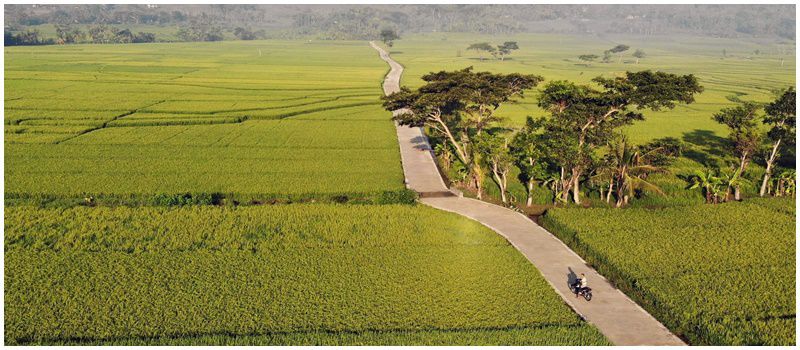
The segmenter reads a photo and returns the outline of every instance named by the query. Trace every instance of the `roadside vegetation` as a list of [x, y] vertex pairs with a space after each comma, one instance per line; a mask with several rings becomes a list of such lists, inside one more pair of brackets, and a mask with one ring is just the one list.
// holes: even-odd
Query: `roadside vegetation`
[[[539, 221], [676, 333], [696, 344], [795, 344], [794, 281], [780, 282], [787, 276], [794, 276], [795, 171], [794, 156], [796, 93], [793, 86], [794, 67], [785, 67], [775, 46], [772, 56], [759, 58], [726, 51], [725, 58], [710, 50], [699, 51], [674, 42], [669, 48], [671, 59], [662, 58], [665, 49], [638, 42], [633, 62], [623, 56], [632, 47], [620, 43], [607, 50], [602, 64], [589, 64], [600, 56], [574, 52], [598, 46], [581, 42], [580, 38], [523, 37], [513, 59], [507, 62], [460, 56], [460, 47], [476, 39], [447, 33], [407, 38], [396, 46], [396, 59], [408, 68], [403, 91], [384, 99], [386, 109], [407, 108], [408, 112], [395, 117], [402, 124], [424, 126], [433, 141], [438, 163], [453, 184], [472, 196], [537, 216]], [[676, 56], [692, 57], [693, 62], [677, 68]], [[488, 52], [496, 49], [478, 42], [471, 49]], [[763, 55], [761, 48], [745, 54]], [[745, 73], [746, 69], [766, 74]], [[740, 74], [752, 74], [752, 81]]]

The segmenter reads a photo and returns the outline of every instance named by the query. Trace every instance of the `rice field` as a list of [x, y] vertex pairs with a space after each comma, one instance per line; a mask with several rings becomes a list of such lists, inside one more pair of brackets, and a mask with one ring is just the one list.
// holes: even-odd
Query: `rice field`
[[220, 207], [200, 206], [178, 208], [135, 207], [47, 209], [25, 206], [5, 207], [5, 344], [276, 344], [436, 344], [597, 345], [608, 344], [602, 335], [571, 311], [535, 268], [504, 239], [482, 225], [456, 215], [421, 206], [356, 206], [315, 204], [274, 206]]
[[6, 193], [18, 197], [30, 196], [141, 195], [184, 192], [213, 192], [251, 194], [323, 196], [335, 194], [364, 194], [401, 190], [404, 184], [391, 115], [380, 107], [381, 83], [386, 67], [363, 42], [254, 41], [250, 42], [190, 43], [126, 45], [85, 45], [5, 48], [5, 113]]
[[553, 209], [543, 220], [546, 227], [582, 255], [602, 273], [675, 332], [685, 337], [694, 345], [792, 345], [796, 343], [795, 257], [796, 253], [795, 210], [794, 198], [758, 198], [739, 203], [669, 208], [657, 211], [642, 209]]
[[[781, 89], [794, 85], [796, 68], [795, 43], [736, 39], [706, 38], [673, 36], [648, 38], [619, 36], [607, 37], [536, 34], [525, 34], [493, 37], [452, 33], [432, 33], [408, 36], [396, 41], [391, 51], [392, 57], [405, 66], [402, 84], [412, 87], [422, 85], [421, 76], [432, 71], [462, 69], [471, 65], [478, 71], [509, 73], [514, 72], [543, 75], [545, 81], [564, 80], [585, 83], [598, 76], [618, 76], [626, 71], [657, 70], [678, 74], [694, 74], [705, 89], [703, 93], [696, 96], [696, 102], [669, 110], [655, 112], [645, 111], [646, 120], [635, 124], [627, 129], [627, 134], [633, 142], [640, 143], [656, 138], [668, 137], [683, 138], [695, 130], [705, 130], [722, 137], [727, 135], [725, 127], [711, 120], [712, 114], [738, 100], [765, 102], [774, 100], [772, 89]], [[537, 94], [533, 91], [518, 103], [503, 105], [497, 114], [506, 118], [506, 124], [517, 127], [522, 126], [527, 116], [541, 117], [547, 114], [537, 107]], [[518, 41], [519, 48], [503, 61], [497, 60], [484, 53], [484, 61], [473, 51], [465, 50], [470, 44], [485, 41], [495, 45], [509, 40]], [[623, 56], [621, 62], [616, 56], [608, 63], [594, 62], [589, 64], [578, 59], [578, 55], [589, 54], [599, 55], [617, 44], [625, 44], [631, 47]], [[637, 49], [645, 50], [646, 56], [637, 64], [631, 54]]]
[[[234, 42], [16, 47], [5, 48], [5, 334], [5, 344], [243, 345], [608, 345], [605, 337], [571, 311], [523, 256], [494, 232], [470, 220], [422, 206], [404, 205], [301, 204], [236, 206], [242, 204], [309, 202], [402, 203], [403, 177], [394, 126], [380, 104], [380, 84], [387, 67], [365, 42], [319, 41], [238, 41]], [[546, 35], [492, 38], [440, 33], [407, 37], [396, 41], [391, 54], [407, 68], [402, 82], [415, 87], [423, 73], [472, 65], [478, 70], [542, 74], [548, 80], [565, 79], [585, 82], [596, 76], [646, 68], [696, 74], [706, 89], [694, 105], [653, 113], [626, 131], [637, 142], [668, 136], [689, 139], [698, 135], [726, 136], [723, 127], [713, 122], [710, 114], [738, 99], [768, 101], [773, 89], [791, 85], [795, 72], [795, 56], [786, 56], [783, 67], [778, 61], [786, 45], [716, 39], [627, 40], [623, 42], [649, 53], [639, 64], [631, 62], [586, 65], [576, 59], [579, 54], [601, 53], [619, 41]], [[688, 315], [676, 302], [706, 300], [706, 295], [651, 287], [642, 302], [675, 302], [658, 319], [700, 343], [786, 343], [787, 321], [752, 322], [715, 313], [717, 304], [700, 305], [706, 315]], [[635, 208], [661, 226], [655, 231], [597, 241], [595, 224], [613, 226], [620, 211], [605, 211], [574, 222], [575, 229], [617, 268], [648, 279], [651, 273], [614, 247], [641, 249], [641, 235], [664, 241], [672, 227], [654, 211]], [[465, 48], [475, 41], [518, 40], [521, 48], [503, 62], [479, 59]], [[527, 115], [541, 116], [533, 92], [522, 102], [501, 107], [508, 127], [520, 126]], [[725, 227], [725, 216], [715, 207], [704, 209], [718, 221], [712, 229], [687, 216], [707, 244], [737, 241], [712, 235]], [[190, 201], [175, 194], [223, 195], [228, 206], [180, 205]], [[786, 309], [767, 310], [771, 299], [750, 308], [755, 316], [784, 317]], [[682, 287], [705, 283], [708, 271], [682, 276]], [[763, 215], [761, 208], [747, 213], [755, 220], [786, 219], [786, 215]], [[682, 264], [658, 255], [677, 277]], [[689, 330], [697, 320], [711, 320], [701, 334]], [[733, 261], [730, 250], [719, 250], [715, 260]], [[700, 195], [690, 192], [681, 204], [696, 204]], [[688, 169], [698, 165], [686, 157], [676, 165]], [[547, 220], [585, 213], [570, 209]], [[84, 198], [94, 196], [102, 206], [85, 205]], [[738, 250], [752, 258], [752, 244]], [[753, 238], [768, 248], [775, 240]], [[725, 331], [725, 327], [742, 327], [741, 333]], [[726, 276], [740, 287], [735, 273]], [[745, 287], [736, 298], [747, 299]], [[689, 206], [669, 210], [694, 210]]]

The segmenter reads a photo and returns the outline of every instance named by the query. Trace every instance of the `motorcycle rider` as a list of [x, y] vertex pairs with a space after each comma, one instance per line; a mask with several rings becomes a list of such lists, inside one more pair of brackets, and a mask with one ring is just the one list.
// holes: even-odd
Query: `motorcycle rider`
[[577, 286], [576, 291], [576, 296], [577, 298], [581, 291], [585, 290], [588, 286], [588, 281], [584, 273], [581, 273], [580, 277], [576, 282]]

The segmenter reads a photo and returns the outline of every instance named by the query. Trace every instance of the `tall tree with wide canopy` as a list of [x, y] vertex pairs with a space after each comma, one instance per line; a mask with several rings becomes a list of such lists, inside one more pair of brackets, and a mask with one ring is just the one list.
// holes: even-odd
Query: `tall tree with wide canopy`
[[766, 159], [766, 167], [759, 193], [762, 197], [766, 194], [769, 181], [777, 158], [782, 147], [794, 143], [796, 135], [796, 93], [795, 88], [791, 87], [785, 91], [774, 101], [765, 106], [766, 115], [763, 120], [763, 123], [771, 127], [767, 135], [771, 141], [771, 148], [769, 155]]
[[[572, 196], [575, 203], [580, 204], [580, 181], [592, 161], [596, 147], [607, 143], [619, 127], [644, 119], [641, 110], [673, 109], [677, 103], [693, 103], [695, 94], [703, 90], [693, 75], [678, 75], [661, 72], [648, 71], [626, 72], [625, 76], [613, 78], [598, 77], [592, 80], [603, 89], [597, 89], [587, 85], [579, 85], [565, 81], [557, 81], [547, 84], [540, 95], [539, 106], [550, 112], [552, 116], [546, 124], [545, 129], [550, 138], [557, 138], [563, 143], [571, 143], [567, 157], [562, 164], [568, 186], [572, 188]], [[563, 194], [565, 200], [568, 195], [565, 190]]]
[[[738, 178], [742, 177], [754, 154], [758, 148], [761, 140], [757, 122], [757, 111], [761, 108], [758, 104], [751, 102], [745, 102], [737, 106], [729, 108], [724, 108], [719, 112], [714, 115], [714, 120], [727, 126], [730, 130], [730, 134], [729, 138], [733, 147], [733, 153], [739, 160], [739, 164], [735, 172], [734, 178]], [[734, 187], [734, 197], [737, 201], [741, 199], [741, 188], [740, 183], [736, 183]]]
[[394, 40], [396, 40], [400, 39], [400, 37], [396, 32], [395, 30], [391, 29], [383, 29], [380, 33], [381, 41], [389, 47], [392, 47], [393, 45]]
[[504, 61], [505, 56], [509, 55], [513, 50], [518, 50], [519, 48], [517, 42], [513, 41], [507, 41], [502, 44], [503, 45], [498, 45], [497, 48], [496, 53], [500, 58], [501, 61]]
[[537, 182], [544, 182], [548, 176], [543, 138], [545, 137], [540, 131], [542, 124], [541, 120], [536, 120], [528, 116], [525, 126], [513, 138], [509, 146], [515, 165], [520, 169], [519, 179], [526, 187], [527, 195], [526, 206], [531, 207], [533, 200], [533, 189]]
[[618, 63], [621, 63], [622, 53], [630, 49], [629, 45], [620, 44], [608, 50], [608, 52], [618, 54]]
[[484, 133], [476, 137], [475, 143], [476, 145], [476, 150], [480, 155], [490, 170], [494, 180], [498, 186], [503, 204], [509, 204], [508, 194], [508, 175], [510, 174], [514, 161], [509, 149], [509, 142], [508, 138], [502, 135], [489, 133]]
[[642, 50], [641, 49], [637, 49], [633, 54], [633, 58], [634, 56], [636, 59], [636, 64], [639, 64], [640, 59], [644, 58], [646, 57], [646, 53]]
[[587, 62], [587, 66], [589, 64], [598, 58], [599, 58], [599, 56], [594, 54], [585, 54], [583, 55], [579, 55], [578, 58], [582, 61]]
[[453, 148], [459, 160], [471, 170], [475, 188], [480, 199], [483, 175], [479, 160], [480, 156], [473, 148], [474, 138], [499, 119], [495, 112], [502, 104], [516, 97], [522, 97], [525, 91], [533, 88], [544, 79], [538, 75], [508, 74], [496, 74], [488, 72], [474, 72], [471, 66], [465, 69], [451, 72], [443, 71], [428, 74], [422, 77], [426, 84], [414, 91], [404, 87], [397, 93], [384, 97], [384, 107], [391, 111], [399, 111], [394, 118], [400, 125], [417, 126], [426, 126], [443, 137]]
[[482, 42], [478, 43], [475, 43], [470, 45], [467, 49], [468, 50], [472, 50], [476, 52], [479, 56], [481, 61], [484, 60], [484, 56], [480, 53], [485, 52], [492, 53], [496, 50], [495, 49], [492, 45], [487, 42]]

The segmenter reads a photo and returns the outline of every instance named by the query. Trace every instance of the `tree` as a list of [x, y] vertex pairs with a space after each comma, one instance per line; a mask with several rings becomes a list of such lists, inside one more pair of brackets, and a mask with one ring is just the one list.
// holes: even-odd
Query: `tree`
[[476, 52], [479, 55], [481, 62], [484, 58], [482, 52], [494, 53], [495, 49], [492, 45], [487, 42], [482, 42], [480, 43], [475, 43], [470, 45], [467, 49], [468, 50], [472, 50]]
[[603, 56], [602, 61], [604, 63], [610, 63], [611, 57], [611, 51], [609, 50], [607, 50], [603, 52]]
[[399, 40], [400, 36], [392, 29], [383, 29], [380, 33], [381, 41], [389, 47], [393, 47], [393, 41], [395, 40]]
[[133, 40], [134, 43], [151, 43], [156, 41], [156, 38], [154, 33], [141, 32], [138, 32], [135, 36]]
[[613, 53], [618, 54], [619, 59], [618, 63], [621, 63], [622, 53], [628, 50], [630, 47], [627, 45], [620, 44], [612, 48], [607, 51], [609, 53]]
[[479, 199], [481, 196], [483, 175], [481, 167], [481, 153], [474, 150], [474, 139], [481, 134], [492, 123], [500, 119], [494, 113], [504, 103], [515, 97], [522, 97], [525, 91], [534, 88], [543, 78], [535, 75], [509, 74], [495, 74], [487, 72], [473, 72], [471, 67], [459, 71], [430, 73], [422, 77], [425, 84], [414, 92], [404, 87], [398, 92], [384, 97], [384, 107], [391, 111], [401, 111], [393, 117], [400, 125], [427, 126], [447, 140], [453, 148], [458, 159], [471, 173], [473, 184]]
[[633, 53], [633, 57], [637, 58], [636, 59], [636, 64], [639, 64], [640, 59], [645, 58], [646, 56], [645, 52], [643, 50], [639, 49], [638, 49]]
[[593, 81], [603, 88], [599, 90], [589, 85], [579, 85], [564, 81], [557, 81], [547, 84], [540, 95], [539, 106], [550, 112], [552, 117], [546, 122], [546, 131], [551, 139], [558, 139], [562, 144], [556, 146], [567, 150], [561, 165], [567, 172], [567, 183], [572, 189], [573, 200], [580, 205], [580, 181], [591, 163], [595, 147], [608, 143], [617, 128], [645, 118], [639, 111], [644, 109], [655, 110], [675, 108], [676, 103], [694, 103], [694, 94], [702, 92], [702, 88], [693, 75], [680, 76], [662, 72], [642, 71], [640, 72], [626, 72], [625, 77], [609, 78], [596, 77]]
[[795, 196], [796, 182], [797, 177], [796, 170], [792, 169], [783, 169], [779, 174], [777, 178], [775, 189], [775, 195], [780, 197], [781, 196], [786, 196], [790, 195], [794, 197]]
[[689, 177], [690, 184], [689, 189], [695, 189], [699, 188], [702, 189], [706, 204], [715, 204], [720, 202], [720, 187], [722, 184], [722, 180], [718, 175], [718, 171], [711, 168], [707, 168], [703, 171], [695, 171], [693, 175]]
[[759, 194], [763, 197], [767, 192], [767, 185], [769, 182], [776, 159], [780, 152], [781, 148], [794, 142], [796, 135], [796, 92], [792, 86], [785, 91], [774, 101], [765, 106], [765, 110], [766, 114], [763, 120], [763, 124], [771, 126], [767, 134], [772, 146], [769, 155], [766, 159], [766, 168]]
[[[714, 120], [727, 126], [730, 130], [730, 134], [729, 138], [733, 146], [733, 153], [739, 159], [738, 176], [743, 176], [750, 161], [753, 155], [758, 148], [760, 143], [760, 135], [756, 118], [756, 114], [760, 107], [757, 103], [745, 102], [735, 107], [729, 108], [724, 108], [713, 116]], [[741, 199], [740, 186], [738, 183], [734, 188], [736, 201]]]
[[492, 174], [494, 180], [499, 188], [501, 199], [504, 204], [508, 204], [507, 190], [508, 186], [508, 176], [511, 170], [513, 163], [513, 158], [510, 153], [509, 148], [509, 143], [507, 138], [496, 134], [484, 133], [476, 137], [476, 150], [482, 157]]
[[[666, 172], [666, 170], [648, 162], [649, 159], [653, 159], [650, 155], [660, 152], [661, 148], [654, 148], [643, 152], [641, 148], [630, 145], [625, 137], [620, 137], [616, 141], [608, 143], [609, 150], [604, 159], [604, 166], [598, 173], [597, 177], [604, 178], [609, 184], [605, 202], [609, 203], [613, 192], [616, 198], [614, 207], [618, 208], [628, 204], [630, 199], [634, 197], [638, 191], [649, 191], [664, 196], [663, 191], [656, 185], [647, 181], [646, 178], [649, 174], [659, 172]], [[601, 188], [601, 199], [604, 194]]]
[[592, 62], [596, 60], [596, 59], [600, 57], [598, 55], [590, 54], [584, 54], [586, 55], [582, 55], [578, 56], [579, 59], [585, 62]]
[[223, 40], [222, 29], [218, 26], [214, 25], [211, 18], [204, 14], [192, 21], [188, 26], [184, 26], [179, 29], [177, 35], [183, 41], [219, 41]]
[[135, 35], [128, 29], [122, 29], [124, 30], [114, 31], [117, 33], [115, 33], [113, 41], [116, 43], [131, 43], [134, 41]]
[[93, 26], [88, 29], [88, 39], [95, 43], [109, 43], [114, 42], [116, 35], [116, 30], [113, 28], [102, 24]]
[[257, 38], [256, 33], [249, 29], [241, 27], [236, 27], [234, 30], [234, 35], [240, 40], [254, 40]]
[[507, 41], [501, 45], [497, 45], [497, 50], [495, 51], [500, 57], [501, 61], [504, 61], [505, 56], [509, 55], [513, 50], [518, 50], [519, 48], [517, 44], [517, 42], [511, 41]]
[[544, 153], [542, 135], [539, 131], [542, 125], [541, 122], [528, 117], [525, 126], [514, 137], [510, 145], [510, 151], [516, 165], [520, 171], [519, 180], [526, 186], [527, 195], [526, 206], [531, 206], [533, 199], [533, 189], [537, 182], [544, 182], [548, 176], [547, 171], [547, 165], [544, 161]]

